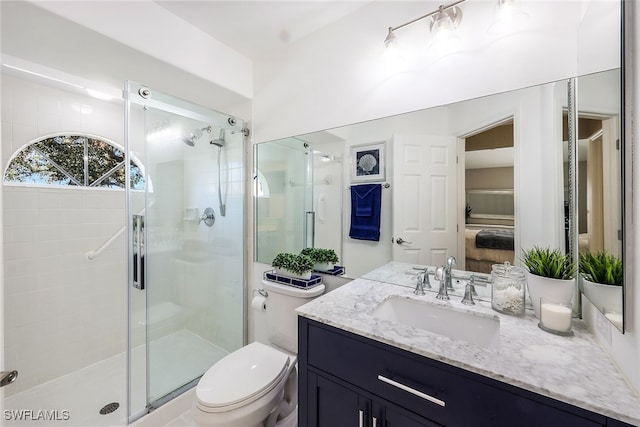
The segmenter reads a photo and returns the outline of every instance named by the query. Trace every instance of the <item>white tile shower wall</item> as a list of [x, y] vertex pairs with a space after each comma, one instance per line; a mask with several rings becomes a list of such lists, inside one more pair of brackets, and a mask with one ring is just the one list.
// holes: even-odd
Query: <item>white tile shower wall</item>
[[5, 237], [5, 313], [6, 319], [5, 356], [8, 364], [17, 368], [21, 373], [21, 380], [11, 391], [15, 392], [62, 375], [123, 351], [125, 347], [126, 331], [125, 240], [123, 235], [93, 261], [86, 260], [86, 251], [94, 250], [116, 233], [124, 224], [124, 192], [104, 190], [52, 189], [27, 187], [4, 187], [4, 228], [11, 231]]
[[[237, 349], [242, 343], [243, 314], [241, 309], [243, 297], [242, 257], [243, 240], [242, 235], [244, 217], [243, 142], [240, 134], [227, 133], [225, 146], [222, 150], [221, 188], [226, 209], [225, 217], [221, 215], [218, 199], [217, 148], [202, 144], [195, 147], [199, 157], [191, 160], [185, 168], [185, 208], [196, 207], [201, 215], [206, 207], [214, 208], [216, 222], [210, 229], [202, 223], [198, 226], [194, 223], [185, 225], [185, 238], [190, 240], [192, 248], [194, 258], [205, 258], [195, 262], [185, 262], [178, 266], [181, 270], [177, 286], [179, 290], [178, 303], [188, 309], [187, 328], [197, 334], [229, 351]], [[206, 186], [197, 185], [204, 179]], [[194, 286], [196, 282], [206, 286]]]
[[[93, 262], [85, 259], [85, 252], [96, 249], [124, 225], [124, 192], [115, 190], [3, 186], [5, 310], [5, 363], [19, 370], [21, 378], [7, 393], [15, 393], [124, 351], [126, 342], [126, 288], [125, 284], [126, 246], [124, 236], [119, 238]], [[123, 145], [123, 107], [10, 76], [2, 75], [2, 153], [6, 163], [16, 151], [35, 139], [52, 133], [79, 132], [101, 136]]]

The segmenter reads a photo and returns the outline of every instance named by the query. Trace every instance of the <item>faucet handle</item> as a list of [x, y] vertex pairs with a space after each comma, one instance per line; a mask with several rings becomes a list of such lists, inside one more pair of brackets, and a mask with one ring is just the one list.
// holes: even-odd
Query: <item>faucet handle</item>
[[[418, 274], [417, 276], [416, 287], [413, 292], [416, 295], [425, 295], [423, 274]], [[426, 274], [426, 273], [427, 272], [423, 273]]]
[[461, 299], [462, 304], [469, 305], [475, 305], [475, 303], [473, 299], [473, 284], [469, 282], [469, 284], [468, 282], [465, 287], [465, 291], [462, 301]]
[[428, 268], [426, 268], [422, 280], [422, 281], [424, 288], [428, 289], [432, 289], [432, 287], [430, 283], [429, 274]]

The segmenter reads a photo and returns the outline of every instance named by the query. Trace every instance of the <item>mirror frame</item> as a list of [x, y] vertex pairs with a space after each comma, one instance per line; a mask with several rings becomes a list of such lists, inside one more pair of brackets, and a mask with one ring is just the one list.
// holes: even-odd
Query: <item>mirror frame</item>
[[622, 207], [622, 257], [624, 277], [623, 296], [623, 315], [622, 334], [627, 329], [627, 325], [633, 324], [631, 317], [633, 310], [626, 305], [631, 303], [630, 294], [633, 292], [628, 285], [633, 285], [634, 267], [633, 263], [634, 257], [634, 249], [633, 208], [634, 204], [633, 189], [633, 165], [634, 139], [632, 126], [627, 126], [627, 123], [633, 123], [633, 98], [626, 95], [627, 89], [631, 93], [635, 93], [633, 61], [626, 59], [635, 57], [633, 46], [629, 41], [633, 39], [633, 12], [634, 2], [621, 0], [621, 94], [621, 133], [622, 141], [621, 146], [622, 164], [621, 191], [623, 200]]

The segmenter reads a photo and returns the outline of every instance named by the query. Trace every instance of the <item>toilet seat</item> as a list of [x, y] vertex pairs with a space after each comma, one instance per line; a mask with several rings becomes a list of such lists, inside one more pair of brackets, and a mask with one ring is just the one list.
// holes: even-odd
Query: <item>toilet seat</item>
[[290, 357], [285, 353], [258, 342], [253, 342], [226, 356], [211, 367], [200, 380], [196, 388], [196, 402], [200, 410], [207, 412], [218, 412], [229, 411], [249, 404], [269, 393], [272, 389], [282, 381], [289, 371]]

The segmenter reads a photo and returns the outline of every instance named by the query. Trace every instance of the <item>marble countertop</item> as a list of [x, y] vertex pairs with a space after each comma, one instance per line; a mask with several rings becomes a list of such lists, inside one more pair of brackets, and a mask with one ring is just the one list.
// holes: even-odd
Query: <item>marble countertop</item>
[[[429, 292], [423, 296], [413, 296], [413, 288], [375, 280], [359, 278], [298, 308], [298, 313], [302, 316], [436, 360], [616, 419], [635, 425], [640, 425], [640, 401], [581, 320], [573, 319], [574, 336], [562, 337], [545, 332], [538, 328], [538, 320], [529, 309], [523, 318], [501, 314], [491, 309], [490, 303], [478, 301], [475, 306], [462, 305], [459, 296], [445, 302], [435, 299], [435, 293]], [[408, 326], [380, 319], [370, 314], [376, 306], [392, 295], [450, 307], [456, 310], [472, 311], [484, 316], [497, 316], [500, 321], [500, 342], [497, 350], [452, 339]]]

